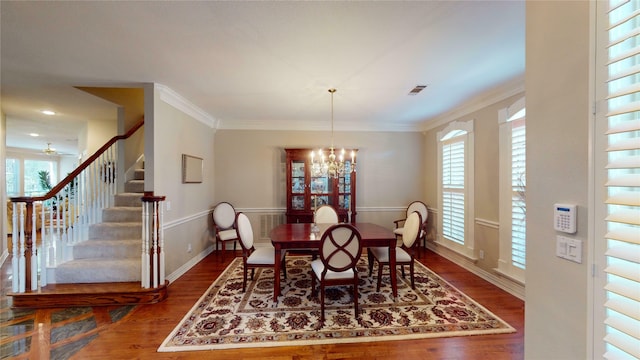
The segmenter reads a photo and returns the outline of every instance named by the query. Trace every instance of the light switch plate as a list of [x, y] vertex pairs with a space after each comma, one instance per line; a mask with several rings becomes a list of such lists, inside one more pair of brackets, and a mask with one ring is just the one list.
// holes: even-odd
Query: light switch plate
[[582, 247], [583, 241], [581, 240], [558, 235], [556, 242], [556, 255], [561, 258], [572, 261], [578, 263], [582, 263]]

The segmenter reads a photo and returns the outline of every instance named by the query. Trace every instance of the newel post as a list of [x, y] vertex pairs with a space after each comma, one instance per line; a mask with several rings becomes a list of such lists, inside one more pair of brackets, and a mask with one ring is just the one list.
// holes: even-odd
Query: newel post
[[164, 251], [163, 210], [162, 203], [166, 197], [164, 196], [156, 196], [151, 192], [145, 192], [141, 200], [143, 204], [142, 219], [142, 251], [141, 258], [142, 262], [141, 285], [144, 288], [156, 288], [165, 284], [165, 270]]

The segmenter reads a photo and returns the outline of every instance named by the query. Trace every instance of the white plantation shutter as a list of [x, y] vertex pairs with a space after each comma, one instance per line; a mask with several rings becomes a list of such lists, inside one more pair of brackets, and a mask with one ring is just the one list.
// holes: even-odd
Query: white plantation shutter
[[511, 176], [512, 198], [512, 225], [511, 223], [512, 246], [511, 255], [512, 265], [525, 270], [526, 246], [526, 204], [525, 200], [526, 186], [526, 130], [524, 116], [517, 119], [510, 119], [510, 123], [512, 128], [511, 145]]
[[442, 146], [442, 189], [443, 207], [442, 228], [443, 236], [459, 244], [464, 245], [465, 231], [465, 143], [464, 138], [457, 137], [449, 140], [446, 140]]
[[635, 1], [609, 1], [608, 47], [607, 116], [607, 155], [606, 178], [607, 195], [605, 199], [607, 231], [604, 241], [606, 242], [606, 300], [605, 339], [606, 347], [604, 359], [640, 359], [640, 80], [640, 2]]

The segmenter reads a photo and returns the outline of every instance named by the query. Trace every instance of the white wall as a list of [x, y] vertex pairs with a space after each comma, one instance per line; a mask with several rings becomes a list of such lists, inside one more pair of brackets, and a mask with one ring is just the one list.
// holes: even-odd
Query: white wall
[[[587, 246], [588, 225], [587, 221], [589, 144], [588, 140], [589, 110], [589, 19], [590, 1], [526, 1], [526, 52], [527, 164], [527, 252], [525, 323], [525, 358], [530, 359], [587, 359], [590, 340], [587, 340], [588, 287]], [[584, 240], [583, 264], [579, 264], [555, 257], [557, 232], [553, 229], [553, 204], [559, 202], [576, 204], [578, 208], [578, 232], [567, 237]]]

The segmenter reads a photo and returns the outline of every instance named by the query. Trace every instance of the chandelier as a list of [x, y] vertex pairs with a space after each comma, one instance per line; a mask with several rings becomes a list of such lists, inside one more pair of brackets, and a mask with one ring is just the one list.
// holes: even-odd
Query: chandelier
[[[337, 178], [344, 175], [345, 171], [345, 152], [344, 147], [337, 155], [334, 146], [334, 119], [333, 96], [337, 89], [332, 88], [327, 91], [331, 94], [331, 144], [327, 157], [322, 149], [311, 152], [311, 170], [312, 176], [318, 177], [321, 176], [328, 176], [331, 178]], [[351, 158], [350, 171], [355, 172], [355, 152], [351, 150]]]

